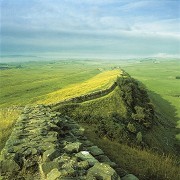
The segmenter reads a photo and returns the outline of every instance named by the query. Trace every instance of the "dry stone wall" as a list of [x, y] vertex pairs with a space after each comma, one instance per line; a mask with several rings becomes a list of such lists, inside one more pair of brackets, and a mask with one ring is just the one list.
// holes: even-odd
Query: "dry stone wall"
[[53, 180], [57, 179], [68, 180], [72, 179], [75, 180], [93, 180], [97, 179], [108, 180], [119, 180], [121, 175], [122, 179], [128, 177], [125, 173], [121, 171], [119, 167], [106, 156], [103, 151], [88, 140], [84, 134], [84, 129], [71, 119], [68, 117], [61, 116], [60, 113], [52, 111], [50, 107], [42, 105], [38, 105], [36, 106], [26, 106], [22, 114], [19, 118], [10, 137], [1, 153], [0, 162], [0, 179], [5, 180], [14, 180], [18, 179], [37, 180], [39, 179], [44, 180]]
[[114, 82], [110, 87], [106, 89], [93, 92], [92, 92], [88, 94], [83, 95], [69, 99], [53, 104], [51, 105], [53, 106], [57, 106], [62, 104], [73, 103], [80, 103], [94, 99], [99, 98], [108, 94], [113, 91], [116, 87], [117, 86], [117, 82]]

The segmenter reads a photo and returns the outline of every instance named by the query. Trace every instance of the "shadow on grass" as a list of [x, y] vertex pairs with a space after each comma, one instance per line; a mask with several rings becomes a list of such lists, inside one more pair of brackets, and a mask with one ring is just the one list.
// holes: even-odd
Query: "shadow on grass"
[[164, 140], [166, 145], [168, 146], [172, 146], [172, 150], [173, 148], [177, 153], [180, 149], [180, 143], [176, 138], [177, 133], [178, 135], [178, 130], [176, 127], [179, 119], [177, 116], [177, 110], [175, 106], [174, 106], [168, 101], [161, 97], [162, 96], [152, 91], [149, 91], [148, 89], [148, 93], [152, 102], [154, 105], [157, 117], [159, 121], [154, 123], [162, 130], [156, 133], [162, 133], [161, 135]]

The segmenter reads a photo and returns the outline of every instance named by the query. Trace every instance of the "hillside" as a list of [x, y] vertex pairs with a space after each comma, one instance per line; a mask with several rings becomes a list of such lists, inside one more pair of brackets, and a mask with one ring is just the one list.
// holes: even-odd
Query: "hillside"
[[[158, 152], [170, 153], [174, 152], [174, 143], [173, 137], [169, 136], [165, 141], [163, 135], [166, 131], [165, 128], [171, 128], [172, 124], [163, 124], [157, 116], [153, 105], [151, 102], [145, 89], [140, 85], [125, 72], [121, 76], [117, 78], [116, 82], [116, 86], [113, 91], [112, 91], [106, 95], [92, 98], [92, 100], [88, 100], [84, 99], [84, 102], [78, 102], [76, 99], [72, 101], [65, 103], [54, 105], [54, 109], [58, 110], [62, 113], [71, 117], [80, 123], [88, 124], [94, 127], [94, 131], [101, 137], [106, 137], [111, 140], [115, 140], [122, 143], [126, 143], [132, 145], [136, 144], [144, 147], [153, 148], [160, 151]], [[166, 143], [168, 140], [169, 144]]]
[[[176, 154], [176, 142], [174, 136], [175, 123], [162, 118], [161, 112], [156, 110], [154, 102], [149, 97], [147, 91], [144, 86], [131, 77], [124, 71], [117, 68], [113, 67], [111, 71], [98, 70], [98, 74], [84, 81], [75, 83], [71, 83], [63, 88], [54, 90], [48, 93], [38, 92], [41, 95], [35, 98], [34, 104], [39, 103], [47, 104], [51, 106], [41, 106], [47, 108], [51, 108], [45, 114], [49, 115], [58, 114], [57, 118], [65, 119], [68, 127], [72, 122], [77, 123], [84, 129], [84, 134], [95, 146], [99, 146], [109, 158], [118, 165], [114, 168], [118, 175], [123, 177], [131, 172], [141, 179], [178, 179], [178, 167], [175, 158], [170, 155]], [[8, 148], [11, 152], [11, 140], [15, 132], [15, 137], [19, 142], [19, 135], [25, 137], [27, 132], [27, 137], [33, 135], [27, 131], [32, 131], [33, 123], [38, 122], [44, 113], [40, 111], [36, 117], [36, 106], [32, 114], [25, 110], [25, 114], [31, 116], [37, 119], [28, 125], [28, 121], [22, 120], [23, 128], [15, 129], [7, 142], [2, 154], [6, 156]], [[19, 115], [16, 108], [14, 113], [12, 110], [12, 116], [5, 108], [1, 110], [9, 119], [12, 126]], [[58, 134], [57, 143], [53, 142], [55, 146], [59, 147], [59, 145], [65, 136], [61, 139]], [[19, 166], [23, 169], [19, 175], [24, 176], [22, 173], [26, 172], [26, 167], [20, 163]], [[42, 127], [48, 123], [48, 118], [43, 117]], [[22, 147], [20, 145], [16, 151], [10, 153], [20, 153]], [[40, 133], [37, 136], [44, 141], [45, 136]], [[4, 133], [7, 129], [9, 135], [12, 130], [8, 126], [4, 130]], [[28, 162], [35, 158], [30, 154]], [[37, 159], [36, 165], [42, 162]], [[73, 137], [70, 143], [75, 143]], [[32, 174], [34, 167], [28, 173]], [[37, 156], [42, 157], [42, 152]], [[61, 123], [57, 126], [61, 129]], [[7, 166], [3, 166], [5, 171]], [[34, 177], [41, 176], [41, 171], [40, 174]], [[36, 139], [33, 143], [37, 144]], [[62, 131], [59, 128], [58, 133]], [[18, 121], [15, 126], [18, 126]], [[27, 145], [22, 143], [22, 146]], [[39, 143], [39, 146], [44, 145]], [[84, 150], [89, 150], [84, 147]], [[58, 127], [52, 126], [56, 129]], [[20, 134], [16, 136], [19, 131]], [[55, 165], [58, 169], [60, 167]], [[64, 128], [63, 132], [66, 132]], [[27, 125], [27, 130], [25, 130]]]

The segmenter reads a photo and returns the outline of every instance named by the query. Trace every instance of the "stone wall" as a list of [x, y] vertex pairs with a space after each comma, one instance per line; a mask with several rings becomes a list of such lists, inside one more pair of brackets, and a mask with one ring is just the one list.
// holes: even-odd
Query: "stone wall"
[[116, 88], [117, 84], [115, 81], [109, 88], [102, 90], [97, 91], [87, 94], [76, 97], [69, 99], [53, 104], [51, 105], [53, 106], [57, 106], [62, 104], [73, 103], [80, 103], [94, 99], [99, 98], [108, 94], [114, 90]]
[[84, 134], [84, 129], [67, 116], [61, 116], [60, 113], [52, 111], [50, 107], [42, 105], [36, 106], [26, 106], [18, 120], [11, 135], [1, 153], [0, 170], [0, 179], [5, 180], [22, 179], [33, 180], [44, 179], [50, 180], [61, 179], [68, 180], [72, 179], [77, 180], [86, 180], [101, 179], [105, 180], [110, 179], [115, 180], [126, 179], [130, 176], [136, 178], [134, 175], [128, 175], [105, 155], [104, 152], [88, 140]]

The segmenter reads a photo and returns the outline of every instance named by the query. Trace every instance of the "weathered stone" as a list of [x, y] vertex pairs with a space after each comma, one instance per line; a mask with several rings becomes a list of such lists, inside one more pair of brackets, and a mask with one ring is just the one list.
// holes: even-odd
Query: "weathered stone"
[[127, 175], [127, 171], [126, 171], [123, 169], [119, 167], [118, 167], [116, 168], [115, 169], [115, 170], [120, 177], [125, 177], [123, 176]]
[[20, 166], [12, 159], [8, 159], [10, 160], [5, 160], [1, 162], [1, 170], [3, 173], [10, 172], [14, 172], [15, 171], [16, 172], [20, 170]]
[[71, 176], [75, 176], [75, 170], [73, 168], [70, 168], [66, 169], [60, 170], [61, 176], [64, 177]]
[[77, 165], [77, 160], [75, 158], [71, 158], [69, 161], [63, 162], [65, 163], [61, 165], [63, 166], [60, 166], [64, 169], [68, 169], [73, 168]]
[[31, 159], [26, 162], [25, 163], [23, 166], [25, 170], [30, 171], [34, 173], [38, 171], [38, 162], [34, 160]]
[[99, 162], [107, 164], [114, 168], [115, 166], [116, 168], [117, 164], [111, 161], [107, 156], [103, 155], [99, 155], [98, 157], [97, 155], [97, 159]]
[[39, 153], [37, 149], [33, 148], [31, 150], [32, 155], [38, 154]]
[[43, 160], [44, 162], [49, 161], [51, 161], [56, 158], [60, 155], [60, 153], [57, 149], [53, 148], [51, 149], [50, 149], [44, 152], [43, 155]]
[[46, 162], [42, 164], [42, 169], [45, 175], [49, 173], [52, 169], [57, 168], [59, 168], [59, 163], [55, 161], [49, 161], [51, 162]]
[[73, 142], [75, 143], [70, 143], [65, 146], [64, 149], [67, 153], [71, 153], [78, 152], [80, 151], [82, 147], [82, 143], [78, 142]]
[[89, 164], [88, 161], [82, 161], [78, 162], [77, 166], [78, 168], [83, 170], [84, 169], [85, 170], [89, 168]]
[[49, 132], [45, 138], [44, 137], [44, 142], [48, 142], [55, 143], [57, 141], [57, 137], [52, 135], [49, 135]]
[[91, 146], [93, 147], [89, 147], [88, 149], [93, 156], [98, 156], [104, 154], [104, 153], [101, 149], [96, 146]]
[[[96, 168], [95, 164], [99, 161], [95, 158], [103, 159], [103, 151], [96, 146], [95, 146], [83, 135], [84, 129], [80, 127], [77, 123], [68, 117], [57, 117], [60, 115], [55, 112], [53, 112], [47, 107], [39, 105], [35, 107], [28, 107], [25, 112], [25, 116], [16, 123], [15, 128], [5, 146], [2, 151], [2, 156], [0, 164], [0, 174], [2, 174], [3, 179], [12, 179], [15, 177], [18, 179], [38, 179], [40, 174], [45, 175], [44, 179], [51, 180], [56, 180], [60, 179], [65, 180], [83, 180], [90, 178], [92, 174], [93, 170], [89, 171], [88, 169], [93, 166]], [[113, 163], [105, 156], [106, 162], [104, 163]], [[111, 177], [106, 171], [106, 176]], [[103, 171], [102, 168], [97, 172]], [[100, 178], [102, 179], [100, 175], [96, 179]], [[81, 150], [88, 150], [89, 151], [83, 151]], [[88, 178], [87, 177], [87, 172], [88, 170]]]
[[24, 162], [23, 159], [23, 155], [20, 153], [16, 153], [14, 154], [12, 155], [14, 156], [11, 156], [16, 163], [21, 167], [22, 167]]
[[124, 180], [139, 180], [135, 175], [131, 174], [128, 174], [126, 175], [120, 179]]
[[52, 170], [51, 171], [51, 172], [47, 174], [47, 179], [45, 180], [55, 180], [59, 177], [60, 177], [61, 174], [57, 168], [56, 168]]
[[31, 155], [32, 153], [32, 151], [29, 147], [27, 150], [23, 152], [23, 155], [26, 157]]
[[90, 165], [91, 166], [92, 166], [99, 161], [93, 157], [88, 151], [82, 151], [78, 153], [76, 155], [74, 155], [80, 159], [80, 160], [84, 160], [88, 162]]
[[83, 144], [88, 147], [93, 146], [93, 143], [88, 140], [86, 140], [82, 142], [84, 143]]
[[8, 151], [6, 152], [11, 153], [15, 153], [16, 152], [13, 147], [8, 148]]
[[99, 179], [104, 180], [120, 180], [120, 178], [114, 169], [112, 169], [109, 165], [101, 163], [96, 163], [93, 167], [88, 170], [87, 176], [87, 180]]
[[22, 141], [24, 140], [17, 139], [13, 142], [13, 146], [16, 146], [24, 142]]
[[55, 148], [55, 144], [51, 142], [48, 142], [44, 141], [42, 145], [40, 145], [42, 146], [37, 148], [38, 150], [39, 148], [42, 152], [50, 149]]

